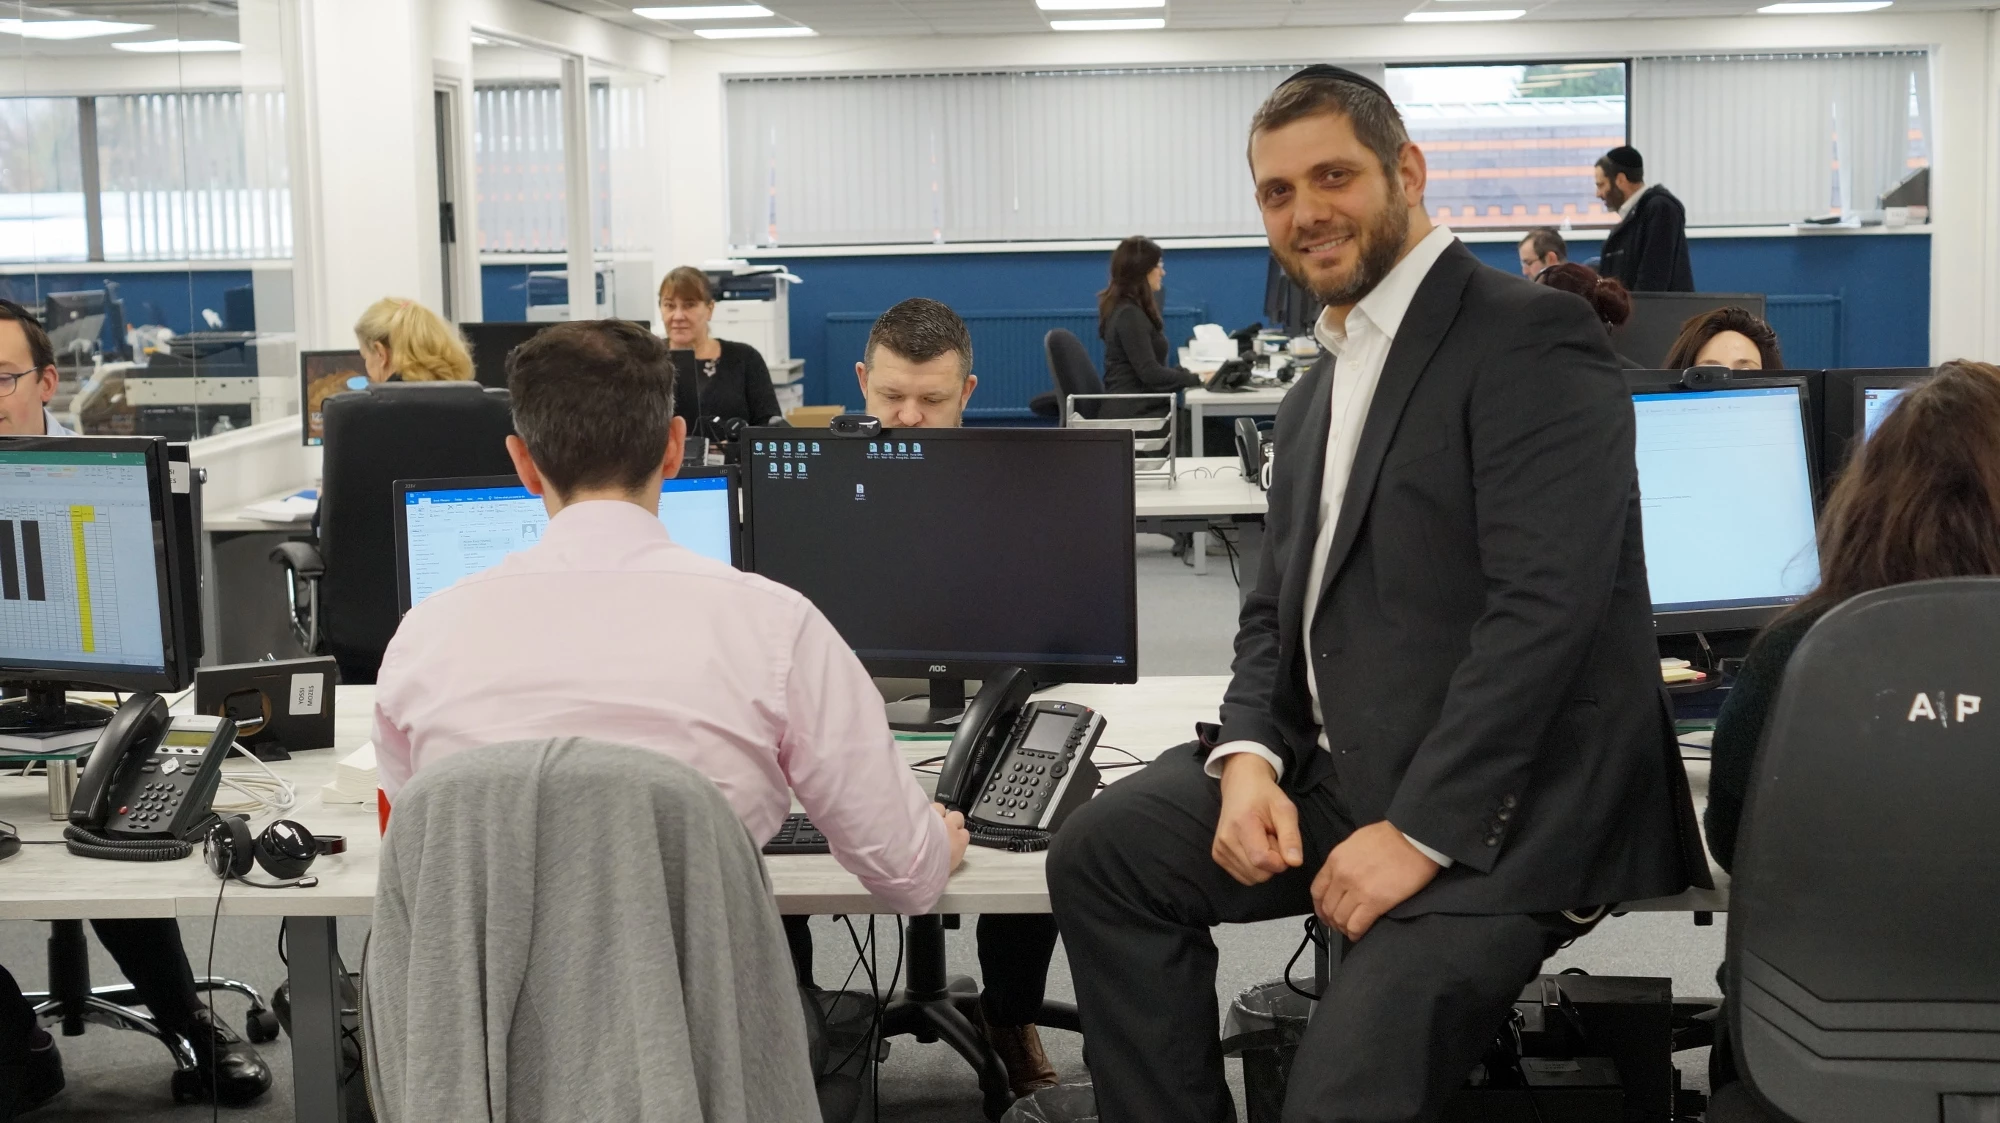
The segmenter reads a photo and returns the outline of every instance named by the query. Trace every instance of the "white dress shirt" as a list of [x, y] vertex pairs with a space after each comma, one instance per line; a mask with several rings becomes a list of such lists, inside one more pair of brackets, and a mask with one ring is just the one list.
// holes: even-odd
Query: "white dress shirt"
[[53, 413], [45, 407], [44, 411], [45, 419], [45, 436], [72, 436], [77, 434], [62, 425]]
[[[1403, 257], [1382, 281], [1349, 311], [1344, 326], [1335, 322], [1328, 308], [1315, 324], [1314, 335], [1322, 347], [1335, 358], [1330, 393], [1330, 422], [1318, 512], [1317, 532], [1307, 582], [1301, 636], [1310, 636], [1321, 587], [1364, 424], [1396, 334], [1421, 283], [1456, 237], [1447, 227], [1437, 226]], [[1242, 752], [1253, 753], [1268, 762], [1278, 776], [1283, 776], [1283, 763], [1271, 749], [1252, 741], [1234, 741], [1216, 747], [1209, 756], [1206, 771], [1218, 779], [1224, 758]], [[1320, 728], [1317, 742], [1322, 751], [1330, 751], [1315, 670], [1310, 657], [1306, 658], [1312, 717]], [[1411, 838], [1412, 845], [1441, 866], [1449, 866], [1453, 859]]]
[[582, 736], [649, 749], [688, 763], [714, 781], [755, 840], [771, 837], [797, 798], [830, 843], [833, 856], [879, 898], [903, 914], [928, 913], [944, 890], [950, 863], [948, 835], [894, 744], [879, 695], [863, 667], [823, 615], [800, 593], [677, 546], [656, 516], [635, 504], [615, 500], [576, 502], [552, 517], [539, 543], [426, 599], [403, 619], [383, 658], [375, 694], [375, 739], [382, 791], [392, 800], [415, 773], [446, 756], [512, 740]]
[[1626, 198], [1618, 209], [1620, 224], [1627, 219], [1635, 208], [1640, 199], [1650, 188], [1651, 184], [1644, 184], [1635, 192]]

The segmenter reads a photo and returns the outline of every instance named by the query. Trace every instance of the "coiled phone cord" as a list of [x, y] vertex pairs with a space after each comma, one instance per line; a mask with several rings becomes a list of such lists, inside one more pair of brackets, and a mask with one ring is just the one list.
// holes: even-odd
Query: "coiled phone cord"
[[73, 855], [100, 859], [143, 862], [160, 862], [185, 858], [194, 851], [191, 843], [175, 839], [121, 839], [82, 826], [70, 825], [64, 831], [67, 849]]

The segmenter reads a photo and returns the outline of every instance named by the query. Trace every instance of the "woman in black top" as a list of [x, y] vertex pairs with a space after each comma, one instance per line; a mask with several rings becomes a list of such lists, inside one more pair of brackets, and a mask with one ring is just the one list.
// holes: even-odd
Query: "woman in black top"
[[[1135, 236], [1123, 240], [1111, 254], [1109, 286], [1098, 294], [1100, 318], [1099, 334], [1104, 344], [1106, 393], [1116, 394], [1165, 393], [1202, 386], [1207, 378], [1167, 364], [1168, 346], [1158, 300], [1165, 273], [1161, 248], [1147, 237]], [[1130, 417], [1164, 414], [1163, 408], [1144, 408], [1138, 403], [1108, 402], [1101, 417]]]
[[[1854, 596], [1888, 586], [1947, 577], [2000, 575], [2000, 408], [2000, 366], [1960, 361], [1943, 364], [1934, 378], [1905, 392], [1872, 436], [1861, 445], [1834, 488], [1819, 524], [1820, 582], [1816, 589], [1766, 630], [1753, 645], [1718, 716], [1713, 741], [1705, 833], [1717, 863], [1732, 871], [1745, 800], [1754, 777], [1755, 757], [1790, 658], [1812, 625], [1831, 609]], [[1712, 1087], [1718, 1089], [1735, 1075], [1727, 1049], [1719, 1042], [1711, 1063]], [[1726, 1102], [1730, 1119], [1761, 1118], [1737, 1090]]]
[[756, 349], [744, 343], [714, 339], [708, 330], [715, 303], [705, 272], [685, 265], [669, 272], [659, 288], [659, 310], [670, 347], [677, 355], [676, 413], [688, 419], [689, 435], [716, 440], [733, 440], [733, 433], [744, 425], [764, 425], [781, 414], [767, 365]]

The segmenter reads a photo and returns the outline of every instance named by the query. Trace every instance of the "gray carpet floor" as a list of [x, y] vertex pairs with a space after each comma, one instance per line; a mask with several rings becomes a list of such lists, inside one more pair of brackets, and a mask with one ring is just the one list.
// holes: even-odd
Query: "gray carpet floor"
[[[1227, 673], [1238, 600], [1226, 558], [1217, 552], [1205, 577], [1169, 555], [1165, 538], [1138, 538], [1141, 667], [1149, 676]], [[168, 1090], [169, 1063], [162, 1048], [138, 1035], [93, 1028], [83, 1037], [60, 1039], [70, 1087], [55, 1103], [27, 1117], [37, 1123], [78, 1123], [116, 1118], [126, 1123], [186, 1123], [211, 1117], [211, 1108], [173, 1105]], [[1612, 919], [1551, 962], [1550, 971], [1575, 966], [1593, 973], [1671, 977], [1677, 997], [1715, 994], [1714, 970], [1723, 953], [1723, 917], [1713, 927], [1696, 927], [1688, 914], [1634, 914]], [[982, 1118], [974, 1075], [946, 1045], [895, 1041], [880, 1074], [880, 1118], [891, 1123], [971, 1123]], [[237, 978], [269, 991], [283, 979], [276, 920], [231, 917], [214, 936], [212, 972], [204, 970], [212, 933], [205, 917], [180, 922], [197, 975], [211, 973]], [[1277, 977], [1299, 944], [1300, 924], [1288, 920], [1221, 928], [1215, 936], [1222, 957], [1216, 995], [1219, 1009], [1242, 989]], [[0, 922], [0, 958], [29, 990], [44, 986], [46, 925], [30, 922]], [[273, 1123], [293, 1117], [288, 1040], [264, 1050], [278, 1078], [271, 1095], [249, 1108], [220, 1110], [220, 1117], [242, 1123]], [[819, 982], [831, 986], [847, 976], [855, 957], [845, 928], [825, 917], [815, 921]], [[1043, 1041], [1065, 1080], [1085, 1078], [1079, 1039], [1069, 1032], [1045, 1031]], [[956, 973], [977, 973], [971, 923], [949, 935], [951, 966]], [[1705, 1050], [1676, 1056], [1689, 1087], [1705, 1088]], [[342, 946], [351, 964], [358, 962], [365, 920], [342, 921]], [[1073, 997], [1066, 959], [1059, 950], [1050, 979], [1050, 998]], [[115, 981], [116, 971], [92, 940], [94, 981]], [[216, 1002], [231, 1022], [239, 1021], [244, 1004], [232, 995]], [[885, 976], [894, 952], [893, 936], [885, 929], [881, 968]], [[1230, 1078], [1241, 1096], [1239, 1065], [1230, 1063]], [[1309, 976], [1309, 958], [1298, 969]]]

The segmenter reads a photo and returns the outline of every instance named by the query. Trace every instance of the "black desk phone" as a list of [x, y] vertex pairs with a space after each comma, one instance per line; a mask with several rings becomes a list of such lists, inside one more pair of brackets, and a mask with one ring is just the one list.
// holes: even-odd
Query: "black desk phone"
[[231, 719], [210, 715], [172, 715], [158, 694], [139, 693], [125, 701], [111, 719], [91, 753], [74, 796], [65, 833], [71, 852], [84, 856], [139, 861], [171, 860], [192, 853], [188, 841], [203, 835], [216, 819], [210, 808], [219, 783], [221, 764], [235, 741], [236, 725]]
[[1093, 797], [1101, 774], [1089, 759], [1106, 725], [1103, 717], [1087, 707], [1063, 701], [1030, 701], [1035, 682], [1022, 668], [1006, 668], [987, 679], [967, 709], [941, 768], [937, 792], [941, 804], [964, 813], [973, 844], [1017, 851], [1046, 850], [1051, 835], [1074, 810]]

